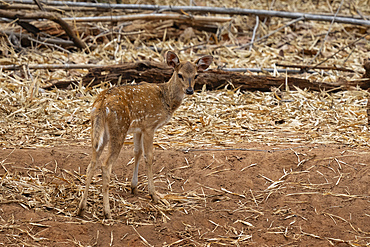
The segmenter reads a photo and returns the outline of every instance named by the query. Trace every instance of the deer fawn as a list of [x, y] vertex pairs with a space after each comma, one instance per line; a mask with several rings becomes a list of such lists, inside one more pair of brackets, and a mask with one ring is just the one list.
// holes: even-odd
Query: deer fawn
[[110, 88], [99, 94], [93, 105], [91, 116], [92, 127], [91, 131], [92, 143], [92, 158], [87, 170], [87, 176], [85, 189], [78, 208], [77, 215], [82, 215], [84, 209], [86, 205], [89, 186], [91, 182], [93, 174], [97, 166], [97, 162], [103, 151], [104, 147], [108, 144], [108, 154], [106, 159], [102, 166], [102, 173], [103, 185], [102, 189], [103, 197], [103, 210], [105, 218], [111, 218], [109, 202], [109, 185], [111, 169], [118, 157], [126, 136], [131, 131], [134, 135], [134, 151], [135, 165], [131, 185], [132, 193], [137, 194], [138, 175], [139, 161], [143, 153], [147, 171], [149, 194], [154, 202], [158, 202], [153, 181], [152, 163], [153, 157], [153, 139], [155, 131], [169, 121], [173, 113], [181, 104], [185, 94], [190, 95], [194, 93], [193, 89], [197, 71], [202, 71], [208, 68], [214, 58], [209, 55], [199, 59], [194, 63], [186, 62], [180, 63], [178, 56], [174, 52], [168, 51], [165, 56], [167, 64], [175, 69], [171, 78], [167, 83], [157, 84], [144, 83], [136, 85], [128, 85]]

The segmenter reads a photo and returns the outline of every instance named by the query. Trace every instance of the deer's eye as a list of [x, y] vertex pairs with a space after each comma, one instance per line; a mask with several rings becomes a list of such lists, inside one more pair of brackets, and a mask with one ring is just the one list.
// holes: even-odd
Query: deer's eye
[[183, 80], [183, 78], [182, 74], [178, 74], [178, 77]]
[[198, 77], [198, 74], [196, 74], [194, 78], [195, 79], [199, 78]]

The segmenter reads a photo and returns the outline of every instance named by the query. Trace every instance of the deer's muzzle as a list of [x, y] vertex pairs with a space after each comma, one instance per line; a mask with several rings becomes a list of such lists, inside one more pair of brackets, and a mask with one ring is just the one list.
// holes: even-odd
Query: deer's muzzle
[[189, 83], [189, 87], [186, 89], [185, 93], [189, 95], [192, 95], [194, 93], [193, 89], [191, 85], [191, 80], [189, 77], [188, 81]]
[[190, 87], [186, 89], [185, 93], [188, 95], [192, 95], [194, 92], [193, 88]]

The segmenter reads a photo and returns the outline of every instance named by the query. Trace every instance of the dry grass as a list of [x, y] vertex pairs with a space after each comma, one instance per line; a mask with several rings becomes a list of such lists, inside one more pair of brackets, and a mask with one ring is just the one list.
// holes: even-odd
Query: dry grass
[[[357, 88], [336, 93], [326, 92], [313, 92], [296, 88], [281, 92], [278, 88], [272, 92], [242, 92], [230, 84], [217, 91], [202, 91], [186, 99], [169, 124], [158, 130], [155, 138], [156, 146], [165, 149], [176, 149], [229, 148], [244, 143], [262, 143], [273, 146], [283, 144], [341, 144], [353, 147], [368, 148], [370, 143], [365, 106], [370, 93]], [[22, 71], [0, 71], [0, 148], [33, 148], [72, 145], [90, 145], [90, 131], [89, 112], [95, 96], [105, 88], [110, 87], [109, 83], [88, 89], [76, 84], [75, 89], [45, 91], [39, 88], [49, 80], [81, 78], [87, 71], [83, 70], [64, 71], [60, 70], [51, 71], [43, 70], [28, 71], [26, 65]], [[308, 203], [304, 196], [337, 197], [346, 200], [369, 200], [369, 194], [351, 194], [328, 192], [325, 188], [339, 184], [345, 175], [339, 168], [334, 170], [335, 178], [320, 170], [320, 164], [300, 171], [283, 171], [280, 178], [274, 180], [261, 174], [266, 180], [266, 189], [237, 193], [226, 188], [213, 188], [200, 183], [197, 190], [184, 191], [180, 193], [171, 192], [163, 198], [161, 204], [154, 205], [141, 198], [133, 203], [117, 194], [112, 196], [113, 212], [121, 219], [102, 224], [122, 223], [132, 225], [145, 246], [151, 245], [134, 227], [170, 221], [172, 212], [187, 212], [206, 209], [208, 201], [221, 195], [221, 200], [235, 197], [242, 200], [234, 212], [251, 212], [251, 220], [265, 215], [260, 204], [267, 201], [272, 194], [283, 193], [287, 201], [293, 204]], [[202, 50], [189, 50], [179, 53], [182, 59], [195, 59], [197, 54], [215, 54], [215, 66], [240, 67], [272, 67], [281, 60], [301, 64], [311, 63], [311, 57], [303, 54], [302, 49], [318, 51], [326, 33], [331, 29], [331, 33], [323, 46], [323, 57], [317, 57], [312, 62], [314, 64], [329, 56], [359, 37], [364, 28], [328, 23], [304, 22], [297, 25], [294, 30], [288, 27], [258, 44], [251, 50], [236, 50], [251, 34], [254, 24], [252, 17], [234, 17], [234, 22], [220, 27], [220, 32], [228, 35], [229, 39], [217, 45], [209, 44]], [[16, 203], [27, 209], [42, 210], [51, 210], [73, 222], [101, 222], [101, 199], [100, 178], [96, 178], [90, 190], [88, 210], [92, 216], [83, 220], [72, 217], [84, 182], [84, 176], [79, 172], [60, 169], [56, 165], [44, 164], [27, 169], [18, 164], [8, 164], [4, 156], [0, 164], [5, 172], [0, 181], [1, 196], [0, 204]], [[89, 54], [77, 52], [69, 54], [50, 48], [23, 49], [20, 53], [8, 46], [7, 38], [1, 38], [0, 50], [9, 55], [1, 58], [1, 64], [73, 63], [86, 63], [91, 59], [98, 60], [100, 64], [116, 64], [122, 61], [133, 61], [141, 57], [161, 61], [161, 54], [146, 48], [154, 46], [168, 50], [180, 50], [186, 47], [205, 43], [210, 36], [206, 35], [202, 38], [196, 38], [185, 43], [173, 40], [153, 41], [144, 44], [138, 40], [131, 42], [127, 39], [121, 40], [121, 50], [115, 39], [100, 45]], [[165, 246], [176, 246], [184, 244], [196, 244], [244, 245], [253, 237], [247, 231], [256, 227], [247, 219], [237, 219], [234, 225], [222, 225], [210, 219], [214, 232], [221, 229], [224, 234], [217, 234], [213, 237], [195, 238], [193, 233], [199, 231], [195, 226], [186, 225], [186, 232], [179, 233], [183, 238]], [[340, 65], [356, 70], [354, 74], [332, 71], [300, 76], [320, 81], [336, 81], [340, 77], [357, 78], [361, 76], [363, 60], [370, 57], [370, 42], [366, 39], [354, 47], [349, 47], [329, 61], [325, 65]], [[352, 246], [369, 246], [368, 233], [354, 226], [350, 221], [332, 213], [322, 212], [335, 223], [346, 223], [358, 238], [349, 240], [321, 236], [319, 232], [311, 233], [289, 226], [273, 226], [263, 229], [272, 234], [283, 235], [294, 244], [305, 236], [327, 240], [329, 244], [346, 243]], [[317, 1], [277, 1], [274, 10], [334, 13], [340, 2], [328, 6], [326, 2]], [[26, 228], [8, 220], [0, 225], [0, 232], [12, 229], [25, 234], [37, 246], [42, 246], [43, 239], [32, 233], [32, 223], [48, 227], [41, 222], [29, 222]], [[207, 5], [267, 9], [266, 1], [242, 1], [226, 3], [222, 1], [207, 1]], [[357, 1], [346, 7], [339, 14], [349, 14], [356, 10], [370, 16], [369, 1]], [[271, 19], [269, 25], [262, 24], [258, 34], [262, 36], [284, 25], [285, 20]], [[328, 154], [327, 160], [339, 167], [360, 169], [361, 164], [348, 164]], [[128, 191], [130, 186], [128, 182], [112, 177], [111, 188]], [[307, 173], [321, 178], [326, 182], [315, 183], [305, 180], [294, 181]], [[158, 175], [155, 181], [170, 190], [173, 182], [164, 175]], [[294, 215], [290, 208], [277, 208], [274, 214], [288, 219]], [[297, 157], [297, 168], [310, 161], [310, 157], [292, 150]], [[211, 177], [230, 171], [229, 167], [209, 170], [206, 176]], [[158, 4], [188, 4], [182, 1], [154, 1]], [[242, 27], [245, 33], [240, 36], [235, 27]], [[23, 172], [8, 171], [9, 165]], [[139, 190], [146, 191], [145, 178]], [[189, 165], [184, 164], [180, 169], [189, 169]], [[278, 54], [284, 51], [284, 59]], [[129, 136], [126, 143], [133, 142]], [[242, 169], [249, 170], [253, 164]], [[82, 245], [76, 240], [75, 245]], [[11, 24], [1, 24], [7, 27]]]
[[[358, 89], [339, 93], [315, 92], [304, 91], [294, 88], [290, 91], [269, 93], [253, 92], [240, 92], [231, 85], [227, 85], [228, 90], [221, 90], [217, 92], [202, 92], [192, 97], [187, 98], [181, 108], [175, 115], [172, 122], [159, 131], [156, 140], [162, 147], [177, 146], [185, 148], [192, 147], [236, 144], [241, 142], [288, 143], [342, 143], [352, 145], [368, 145], [365, 106], [368, 93]], [[187, 49], [180, 53], [180, 57], [185, 60], [195, 60], [197, 54], [213, 54], [215, 58], [214, 66], [273, 68], [275, 63], [285, 61], [289, 63], [314, 64], [333, 54], [366, 32], [363, 28], [343, 24], [314, 22], [301, 22], [292, 27], [287, 27], [266, 39], [254, 45], [254, 49], [239, 50], [238, 47], [248, 42], [255, 23], [254, 17], [235, 16], [233, 23], [222, 24], [219, 29], [219, 37], [227, 37], [216, 45], [209, 40], [210, 34], [185, 41], [166, 40], [162, 42], [155, 40], [142, 43], [139, 38], [133, 42], [122, 37], [118, 46], [117, 38], [99, 45], [89, 53], [74, 52], [68, 54], [61, 50], [56, 50], [52, 47], [36, 47], [32, 49], [23, 49], [20, 53], [9, 47], [7, 38], [2, 38], [0, 45], [1, 53], [9, 55], [1, 60], [2, 64], [84, 63], [95, 61], [99, 64], [116, 64], [122, 62], [134, 61], [140, 58], [162, 61], [162, 55], [154, 50], [146, 49], [153, 46], [167, 50], [181, 50], [186, 47], [209, 43], [200, 50]], [[89, 90], [79, 85], [73, 90], [45, 91], [39, 88], [49, 80], [80, 79], [87, 70], [39, 70], [29, 71], [26, 65], [22, 71], [0, 71], [0, 145], [9, 147], [18, 146], [43, 146], [61, 144], [72, 140], [84, 143], [89, 141], [89, 109], [96, 94], [109, 84]], [[353, 74], [336, 71], [319, 71], [315, 74], [306, 74], [298, 76], [318, 81], [336, 81], [341, 77], [358, 79], [363, 71], [362, 64], [370, 56], [369, 36], [352, 47], [348, 47], [324, 64], [344, 66], [358, 72]], [[288, 2], [275, 2], [274, 9], [277, 10], [332, 13], [339, 5], [339, 1], [330, 6], [325, 3], [310, 2], [297, 4]], [[206, 5], [267, 9], [266, 2], [256, 1], [228, 5], [219, 1], [207, 1]], [[261, 24], [257, 35], [263, 36], [284, 25], [284, 19], [274, 18], [266, 25]], [[365, 15], [370, 12], [365, 1], [359, 1], [353, 4]], [[315, 57], [304, 54], [303, 50], [318, 52], [322, 47], [322, 56]], [[339, 14], [348, 14], [348, 6], [342, 6]], [[186, 4], [180, 1], [175, 1], [170, 4]], [[108, 24], [101, 31], [111, 30]], [[158, 1], [157, 4], [166, 4], [166, 1]], [[11, 24], [2, 24], [9, 28]], [[97, 23], [97, 28], [104, 24]], [[331, 33], [325, 38], [329, 29]], [[283, 51], [284, 57], [280, 56]]]
[[[231, 146], [239, 143], [250, 142], [260, 142], [270, 144], [340, 143], [353, 146], [369, 146], [369, 134], [367, 124], [366, 107], [368, 92], [361, 90], [345, 91], [336, 93], [312, 92], [297, 89], [297, 91], [282, 92], [280, 97], [273, 92], [241, 92], [237, 90], [223, 90], [212, 92], [201, 92], [186, 98], [183, 104], [175, 114], [171, 122], [158, 131], [155, 140], [157, 144], [164, 148], [190, 148]], [[5, 82], [1, 83], [0, 93], [1, 97], [0, 106], [1, 111], [0, 142], [3, 147], [17, 147], [48, 146], [68, 144], [75, 142], [79, 145], [88, 145], [90, 136], [89, 112], [95, 95], [105, 87], [100, 87], [90, 90], [81, 87], [73, 90], [64, 91], [58, 90], [40, 92], [31, 99], [30, 92], [27, 82], [18, 81], [16, 86], [12, 83]], [[131, 142], [130, 136], [127, 141]]]

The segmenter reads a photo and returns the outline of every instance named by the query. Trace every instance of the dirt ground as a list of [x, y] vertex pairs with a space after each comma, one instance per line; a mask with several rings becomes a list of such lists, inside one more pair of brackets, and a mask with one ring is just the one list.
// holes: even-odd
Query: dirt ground
[[[332, 22], [311, 21], [305, 18], [290, 19], [262, 16], [228, 15], [231, 19], [223, 23], [198, 24], [193, 17], [209, 17], [199, 13], [182, 11], [181, 21], [165, 19], [159, 20], [116, 21], [111, 15], [150, 14], [142, 11], [96, 11], [92, 8], [65, 10], [53, 7], [61, 18], [109, 16], [110, 22], [67, 21], [89, 48], [89, 52], [61, 45], [58, 40], [68, 38], [56, 23], [43, 19], [22, 21], [22, 15], [14, 15], [15, 20], [0, 22], [0, 102], [0, 246], [69, 246], [125, 246], [269, 246], [365, 246], [370, 247], [370, 135], [367, 111], [369, 92], [356, 87], [338, 87], [334, 90], [313, 91], [305, 86], [291, 85], [287, 77], [318, 83], [337, 83], [362, 81], [365, 63], [370, 57], [369, 27], [336, 22], [335, 16], [357, 17], [359, 21], [370, 16], [369, 1], [192, 1], [153, 0], [125, 2], [178, 6], [189, 3], [207, 6], [282, 11], [332, 15]], [[101, 170], [93, 179], [84, 216], [76, 217], [76, 210], [85, 185], [85, 172], [90, 160], [90, 110], [96, 95], [116, 80], [104, 81], [100, 86], [84, 87], [82, 81], [89, 71], [69, 65], [116, 65], [143, 60], [162, 62], [166, 50], [176, 50], [183, 61], [193, 61], [206, 54], [215, 56], [211, 69], [255, 68], [262, 69], [260, 75], [272, 80], [278, 75], [284, 77], [284, 84], [267, 92], [244, 92], [233, 85], [233, 76], [219, 89], [209, 93], [206, 87], [192, 96], [187, 97], [170, 122], [157, 132], [154, 167], [155, 185], [162, 199], [155, 205], [147, 194], [147, 179], [142, 164], [139, 173], [139, 196], [133, 196], [129, 190], [133, 167], [133, 146], [125, 145], [111, 176], [110, 201], [113, 219], [105, 220], [102, 213]], [[311, 66], [310, 73], [292, 75], [276, 71], [288, 65]], [[68, 90], [43, 89], [58, 81], [74, 81]], [[117, 74], [118, 83], [131, 83], [132, 79]], [[1, 6], [12, 13], [15, 7], [2, 2]], [[16, 37], [29, 29], [26, 41]], [[23, 9], [24, 13], [38, 14], [27, 7]], [[55, 39], [58, 44], [48, 43]]]
[[99, 170], [95, 176], [88, 200], [88, 208], [83, 218], [75, 217], [75, 211], [84, 185], [85, 171], [90, 159], [90, 147], [74, 145], [64, 147], [25, 149], [0, 149], [1, 200], [0, 211], [0, 246], [370, 246], [370, 240], [370, 152], [363, 148], [354, 148], [342, 145], [270, 146], [252, 143], [232, 148], [201, 150], [155, 150], [155, 184], [162, 197], [160, 204], [153, 204], [147, 194], [147, 182], [142, 165], [140, 170], [138, 198], [130, 194], [130, 179], [132, 175], [132, 146], [128, 145], [123, 148], [118, 163], [114, 166], [110, 191], [113, 220], [104, 220], [102, 216], [101, 175]]

